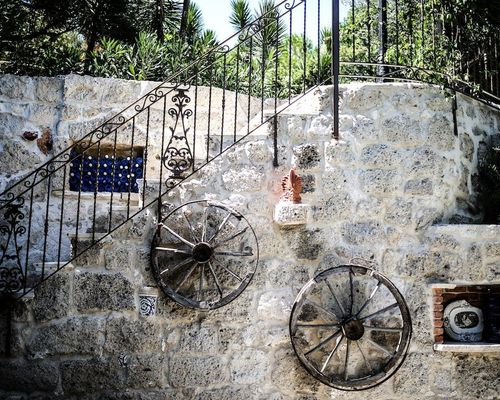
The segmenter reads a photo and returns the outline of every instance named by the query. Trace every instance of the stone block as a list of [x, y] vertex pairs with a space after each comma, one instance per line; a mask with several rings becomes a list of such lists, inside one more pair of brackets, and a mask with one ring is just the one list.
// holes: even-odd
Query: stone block
[[315, 260], [324, 246], [324, 239], [322, 231], [319, 229], [303, 229], [299, 231], [294, 230], [294, 231], [283, 232], [284, 235], [290, 247], [298, 259]]
[[405, 361], [397, 373], [394, 377], [393, 385], [394, 391], [397, 395], [405, 395], [410, 396], [413, 398], [420, 398], [431, 395], [429, 380], [430, 382], [431, 371], [429, 363], [431, 362], [431, 356], [427, 354], [417, 353], [410, 353], [407, 357]]
[[393, 166], [400, 165], [406, 156], [405, 151], [398, 149], [386, 144], [372, 144], [364, 147], [361, 152], [360, 162], [369, 167], [380, 167]]
[[413, 179], [409, 180], [405, 183], [404, 190], [405, 194], [416, 196], [433, 195], [433, 184], [431, 178], [425, 178], [421, 179]]
[[45, 321], [62, 317], [67, 315], [70, 307], [70, 276], [63, 272], [59, 272], [44, 282], [34, 290], [34, 298], [32, 304], [33, 315], [36, 321]]
[[104, 79], [87, 76], [70, 75], [65, 78], [64, 85], [64, 100], [69, 103], [85, 103], [88, 105], [89, 103], [100, 104], [102, 99], [102, 93], [106, 85], [102, 85]]
[[402, 198], [398, 198], [390, 202], [386, 209], [384, 221], [390, 224], [403, 227], [407, 227], [411, 224], [412, 220], [412, 210], [414, 207], [414, 203], [406, 201]]
[[8, 99], [16, 101], [23, 100], [34, 100], [33, 82], [32, 78], [24, 76], [19, 76], [6, 74], [0, 77], [0, 96]]
[[426, 138], [425, 134], [423, 134], [420, 121], [404, 114], [400, 114], [393, 117], [382, 119], [380, 123], [380, 137], [385, 139], [393, 144], [415, 146], [425, 142]]
[[222, 174], [222, 179], [224, 186], [228, 191], [237, 193], [244, 192], [255, 192], [261, 190], [263, 186], [265, 178], [263, 170], [259, 168], [253, 167], [237, 166], [239, 167], [234, 167], [227, 170]]
[[35, 94], [36, 100], [46, 103], [62, 103], [63, 85], [63, 80], [59, 77], [37, 77], [35, 83]]
[[308, 204], [296, 204], [283, 202], [279, 202], [275, 207], [274, 212], [274, 222], [281, 226], [290, 226], [303, 225], [307, 223], [308, 211], [310, 207]]
[[383, 195], [392, 194], [398, 192], [402, 185], [402, 177], [396, 170], [370, 169], [367, 170], [360, 170], [358, 177], [359, 186], [362, 191], [367, 194], [385, 194]]
[[154, 353], [156, 354], [136, 355], [128, 357], [124, 366], [124, 387], [128, 388], [145, 389], [160, 388], [164, 387], [165, 372], [164, 361], [164, 355], [160, 353]]
[[222, 388], [210, 389], [201, 389], [203, 390], [191, 399], [196, 400], [249, 400], [249, 393], [253, 392], [252, 388], [245, 387], [241, 387], [227, 386]]
[[435, 152], [431, 146], [422, 146], [415, 149], [409, 153], [404, 165], [408, 172], [416, 176], [420, 177], [422, 174], [435, 176], [441, 173], [444, 169], [446, 163], [446, 159]]
[[101, 251], [105, 244], [101, 242], [94, 244], [90, 238], [89, 240], [72, 238], [71, 242], [72, 246], [72, 252], [71, 256], [73, 257], [78, 256], [71, 262], [76, 266], [92, 266], [94, 267], [102, 265], [102, 255]]
[[305, 121], [303, 117], [293, 115], [295, 116], [286, 116], [286, 119], [284, 121], [280, 117], [280, 127], [284, 128], [285, 132], [281, 132], [284, 136], [289, 137], [292, 142], [301, 142], [306, 138]]
[[376, 141], [378, 136], [374, 120], [362, 115], [357, 115], [353, 122], [352, 135], [354, 141]]
[[128, 105], [140, 97], [141, 93], [141, 82], [137, 81], [124, 80], [118, 79], [107, 79], [106, 82], [105, 89], [102, 94], [102, 101], [104, 105], [113, 104]]
[[428, 130], [428, 135], [429, 141], [433, 143], [437, 149], [445, 151], [449, 151], [453, 149], [458, 141], [454, 133], [453, 121], [449, 119], [443, 115], [435, 114], [432, 118], [429, 123]]
[[279, 290], [274, 290], [265, 292], [261, 294], [258, 300], [257, 313], [261, 320], [271, 321], [269, 320], [286, 322], [288, 319], [290, 314], [294, 299], [291, 289], [283, 289]]
[[249, 161], [254, 165], [264, 165], [270, 163], [273, 157], [273, 152], [271, 148], [266, 141], [262, 140], [250, 142], [245, 145], [245, 151]]
[[22, 171], [30, 170], [39, 166], [45, 161], [45, 156], [40, 151], [34, 142], [21, 142], [17, 140], [3, 140], [0, 155], [0, 171], [4, 174], [9, 175], [16, 174]]
[[247, 349], [241, 352], [237, 352], [230, 363], [231, 379], [235, 384], [263, 384], [270, 373], [271, 373], [272, 361], [269, 353], [259, 350], [250, 348], [252, 349]]
[[179, 352], [204, 353], [217, 354], [219, 350], [218, 328], [215, 326], [203, 324], [192, 324], [183, 327], [181, 331], [181, 336], [179, 344]]
[[500, 242], [486, 242], [484, 245], [486, 257], [491, 258], [495, 258], [500, 257]]
[[353, 171], [342, 167], [333, 167], [326, 170], [323, 174], [321, 178], [321, 188], [323, 192], [327, 194], [331, 194], [335, 193], [339, 191], [344, 191], [348, 188], [352, 187], [354, 176]]
[[61, 362], [60, 366], [61, 376], [61, 385], [65, 395], [69, 397], [71, 395], [83, 395], [87, 393], [93, 393], [105, 390], [115, 390], [123, 388], [123, 367], [116, 361], [105, 358], [93, 358], [91, 359], [69, 360]]
[[352, 150], [351, 143], [343, 141], [332, 141], [327, 143], [325, 147], [325, 159], [328, 164], [333, 165], [349, 165], [355, 162], [355, 156]]
[[302, 180], [302, 192], [300, 193], [314, 193], [316, 190], [316, 180], [315, 175], [311, 174], [304, 174], [301, 176]]
[[324, 115], [320, 115], [313, 118], [308, 129], [307, 134], [308, 137], [314, 136], [327, 137], [331, 137], [333, 126], [333, 118], [330, 116]]
[[19, 359], [14, 359], [10, 360], [4, 359], [0, 363], [0, 387], [2, 390], [19, 392], [23, 393], [46, 392], [52, 392], [56, 390], [59, 378], [59, 372], [56, 364], [46, 361], [31, 361], [27, 362]]
[[312, 277], [310, 273], [311, 268], [305, 265], [301, 265], [294, 261], [288, 262], [274, 260], [268, 262], [267, 265], [263, 266], [262, 271], [267, 275], [266, 279], [267, 287], [274, 289], [281, 288], [289, 288], [300, 289], [304, 283], [308, 281]]
[[[273, 383], [282, 393], [295, 395], [298, 392], [313, 393], [317, 392], [321, 384], [308, 373], [300, 363], [292, 349], [288, 348], [289, 349], [278, 350], [275, 354], [275, 362], [271, 374], [271, 378]], [[290, 398], [288, 395], [286, 398]]]
[[384, 241], [387, 236], [384, 226], [374, 220], [369, 222], [345, 222], [341, 228], [341, 234], [344, 241], [349, 244], [357, 245], [379, 243]]
[[294, 168], [302, 169], [306, 170], [315, 168], [319, 166], [321, 160], [320, 151], [316, 144], [302, 144], [304, 145], [294, 146], [292, 150], [293, 152], [292, 164]]
[[316, 205], [314, 205], [312, 209], [313, 215], [313, 220], [319, 222], [326, 222], [337, 221], [352, 215], [354, 208], [354, 203], [351, 197], [348, 193], [342, 191], [338, 191], [324, 200], [322, 199], [317, 201]]
[[345, 105], [355, 113], [361, 113], [364, 111], [369, 110], [376, 107], [381, 104], [384, 99], [381, 89], [375, 86], [365, 85], [356, 86], [358, 85], [349, 88], [349, 89], [344, 92], [344, 97]]
[[225, 359], [217, 356], [209, 356], [189, 357], [177, 354], [171, 358], [170, 365], [169, 379], [172, 386], [176, 388], [181, 387], [191, 387], [200, 386], [204, 387], [223, 384], [228, 382], [228, 372]]
[[31, 356], [35, 358], [44, 358], [48, 356], [71, 354], [77, 353], [87, 355], [96, 355], [100, 353], [102, 345], [104, 341], [104, 320], [100, 318], [72, 317], [64, 321], [41, 326], [37, 329], [32, 331], [30, 336], [26, 339], [26, 347]]
[[500, 369], [500, 358], [493, 356], [460, 356], [455, 358], [456, 367], [453, 373], [453, 378], [456, 383], [458, 392], [462, 398], [487, 399], [494, 399], [498, 397], [498, 389], [500, 386], [500, 376], [498, 372]]
[[463, 277], [463, 273], [467, 271], [467, 268], [463, 268], [461, 261], [457, 254], [440, 251], [427, 251], [422, 253], [407, 253], [405, 257], [405, 262], [401, 266], [400, 273], [417, 278], [434, 279], [456, 279], [457, 276]]
[[105, 310], [130, 310], [134, 308], [134, 291], [131, 283], [121, 273], [109, 274], [85, 272], [76, 271], [74, 279], [74, 304], [78, 311]]
[[459, 135], [460, 145], [460, 149], [462, 153], [462, 156], [470, 162], [472, 162], [475, 151], [474, 143], [469, 134], [465, 133], [463, 133]]
[[107, 320], [105, 334], [106, 339], [104, 345], [104, 351], [111, 354], [116, 354], [126, 352], [132, 348], [134, 352], [143, 353], [148, 353], [161, 352], [162, 346], [161, 336], [162, 330], [159, 323], [151, 319], [146, 319], [142, 318], [137, 320], [125, 317], [120, 317]]

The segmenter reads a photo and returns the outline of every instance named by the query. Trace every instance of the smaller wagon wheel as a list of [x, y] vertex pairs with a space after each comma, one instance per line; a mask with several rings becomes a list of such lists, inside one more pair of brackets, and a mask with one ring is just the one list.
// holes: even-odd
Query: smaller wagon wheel
[[382, 383], [394, 374], [403, 362], [408, 349], [411, 337], [411, 320], [409, 311], [404, 298], [392, 282], [373, 269], [355, 265], [343, 265], [326, 270], [319, 274], [304, 286], [297, 297], [292, 309], [289, 328], [293, 347], [300, 361], [309, 373], [323, 383], [337, 389], [350, 391], [367, 389]]
[[185, 203], [172, 211], [160, 220], [152, 245], [151, 260], [154, 275], [162, 290], [173, 300], [187, 307], [209, 310], [224, 306], [236, 298], [247, 286], [251, 280], [257, 267], [259, 250], [256, 235], [248, 222], [241, 214], [218, 202], [204, 200]]

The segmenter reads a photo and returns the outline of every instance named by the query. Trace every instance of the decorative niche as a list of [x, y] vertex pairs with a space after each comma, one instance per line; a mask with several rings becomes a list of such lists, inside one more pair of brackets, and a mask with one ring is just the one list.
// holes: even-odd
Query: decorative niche
[[446, 284], [440, 284], [432, 286], [433, 302], [433, 322], [434, 350], [439, 351], [466, 352], [500, 352], [500, 284], [470, 285]]
[[131, 149], [130, 146], [118, 145], [115, 147], [111, 145], [101, 145], [99, 149], [95, 147], [90, 148], [83, 151], [77, 148], [72, 150], [71, 157], [73, 160], [70, 165], [69, 187], [71, 191], [94, 192], [97, 187], [97, 192], [138, 192], [138, 185], [137, 180], [143, 178], [144, 149], [141, 147], [135, 147]]

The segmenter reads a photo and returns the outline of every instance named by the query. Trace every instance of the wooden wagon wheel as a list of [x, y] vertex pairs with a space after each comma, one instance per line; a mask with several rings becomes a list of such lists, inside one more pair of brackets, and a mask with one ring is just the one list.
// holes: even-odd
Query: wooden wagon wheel
[[393, 375], [404, 361], [409, 345], [412, 331], [410, 313], [403, 297], [394, 284], [381, 274], [370, 268], [354, 265], [342, 265], [322, 272], [306, 284], [299, 293], [292, 309], [289, 326], [292, 344], [296, 354], [303, 365], [310, 374], [323, 383], [337, 389], [353, 391], [371, 388], [383, 382]]
[[158, 283], [167, 296], [186, 307], [208, 310], [224, 306], [236, 298], [247, 287], [253, 276], [257, 266], [259, 253], [256, 235], [248, 222], [241, 214], [218, 202], [203, 200], [185, 203], [161, 218], [152, 244], [151, 259], [154, 275]]

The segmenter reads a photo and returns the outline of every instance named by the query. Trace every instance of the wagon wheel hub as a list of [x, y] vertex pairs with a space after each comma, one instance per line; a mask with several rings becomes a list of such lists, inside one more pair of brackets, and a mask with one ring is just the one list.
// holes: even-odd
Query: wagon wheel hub
[[358, 340], [362, 338], [364, 334], [365, 330], [363, 324], [360, 320], [350, 320], [342, 325], [342, 330], [347, 339], [352, 340]]
[[206, 263], [212, 258], [213, 254], [213, 249], [211, 245], [205, 242], [201, 242], [197, 244], [196, 244], [193, 249], [193, 259], [197, 262], [202, 263]]

